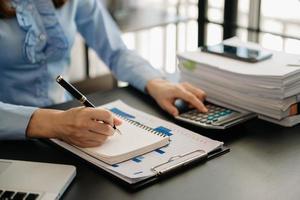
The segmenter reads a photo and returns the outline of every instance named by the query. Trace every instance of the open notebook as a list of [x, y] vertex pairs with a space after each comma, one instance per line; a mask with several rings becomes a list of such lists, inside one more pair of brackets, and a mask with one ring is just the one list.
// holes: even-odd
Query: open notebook
[[169, 144], [169, 137], [166, 135], [156, 131], [151, 128], [144, 125], [136, 121], [120, 116], [118, 117], [123, 118], [123, 122], [121, 126], [118, 126], [118, 128], [122, 134], [116, 133], [112, 136], [102, 145], [98, 147], [88, 148], [80, 148], [81, 150], [90, 155], [111, 165], [125, 161], [135, 157], [152, 151], [156, 149], [160, 148]]

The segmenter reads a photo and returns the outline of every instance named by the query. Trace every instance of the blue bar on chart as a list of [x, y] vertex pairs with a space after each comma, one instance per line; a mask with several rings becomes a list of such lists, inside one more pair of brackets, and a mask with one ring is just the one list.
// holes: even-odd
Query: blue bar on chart
[[143, 161], [141, 160], [145, 157], [139, 156], [134, 158], [131, 160], [137, 163], [139, 163]]
[[121, 110], [117, 108], [111, 108], [110, 111], [122, 117], [126, 118], [130, 118], [131, 119], [135, 118], [135, 116], [133, 116], [125, 112], [124, 112]]
[[172, 135], [171, 130], [162, 126], [159, 126], [159, 127], [152, 129], [155, 131], [163, 134], [167, 136], [172, 136], [173, 134]]
[[154, 151], [160, 154], [164, 154], [165, 152], [164, 151], [160, 149], [157, 149]]

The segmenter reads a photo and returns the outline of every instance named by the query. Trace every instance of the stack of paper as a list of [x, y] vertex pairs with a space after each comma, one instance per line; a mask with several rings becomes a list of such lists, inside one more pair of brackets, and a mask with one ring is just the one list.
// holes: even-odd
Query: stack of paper
[[[228, 58], [212, 54], [201, 52], [200, 50], [195, 52], [187, 52], [178, 55], [181, 72], [181, 80], [188, 81], [206, 91], [209, 100], [233, 107], [237, 107], [260, 114], [266, 119], [279, 122], [288, 117], [294, 113], [295, 107], [300, 98], [300, 67], [288, 65], [292, 63], [299, 63], [300, 56], [288, 54], [282, 52], [272, 51], [273, 55], [271, 59], [256, 63], [249, 63]], [[255, 49], [263, 49], [255, 43], [244, 43], [236, 38], [232, 38], [223, 42], [226, 44], [234, 46], [243, 46]]]

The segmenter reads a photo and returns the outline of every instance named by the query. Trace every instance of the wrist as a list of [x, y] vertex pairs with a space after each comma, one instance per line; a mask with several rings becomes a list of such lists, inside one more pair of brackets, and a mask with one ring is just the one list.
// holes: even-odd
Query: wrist
[[161, 86], [161, 84], [168, 82], [169, 81], [159, 78], [155, 79], [153, 79], [148, 81], [146, 85], [146, 91], [149, 95], [153, 96], [154, 95], [157, 88]]
[[27, 127], [26, 134], [27, 137], [32, 138], [57, 138], [58, 134], [57, 128], [59, 120], [59, 114], [63, 111], [58, 110], [48, 109], [37, 109], [32, 115]]

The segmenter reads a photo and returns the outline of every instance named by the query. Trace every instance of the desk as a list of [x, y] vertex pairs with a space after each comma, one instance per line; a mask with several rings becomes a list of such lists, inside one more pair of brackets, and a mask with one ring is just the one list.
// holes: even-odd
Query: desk
[[[300, 193], [299, 187], [300, 183], [300, 127], [288, 128], [284, 128], [259, 120], [252, 120], [236, 128], [225, 131], [224, 134], [233, 136], [224, 138], [227, 140], [227, 145], [231, 148], [231, 152], [165, 180], [134, 193], [129, 192], [109, 178], [100, 170], [90, 165], [69, 153], [42, 141], [24, 141], [0, 142], [0, 158], [15, 159], [71, 164], [76, 166], [78, 174], [76, 178], [65, 194], [63, 198], [68, 200], [85, 199], [102, 199], [100, 200], [111, 199], [126, 200], [130, 199], [153, 200], [168, 200], [183, 199], [187, 200], [202, 199], [222, 200], [245, 199], [299, 199]], [[121, 99], [128, 104], [134, 107], [160, 117], [170, 119], [148, 98], [130, 87], [115, 90], [102, 94], [98, 93], [89, 96], [93, 102], [98, 105], [117, 99]], [[210, 132], [206, 130], [193, 127], [193, 130], [203, 134], [218, 134], [214, 131]], [[54, 107], [64, 109], [78, 104], [74, 102], [56, 106]]]

